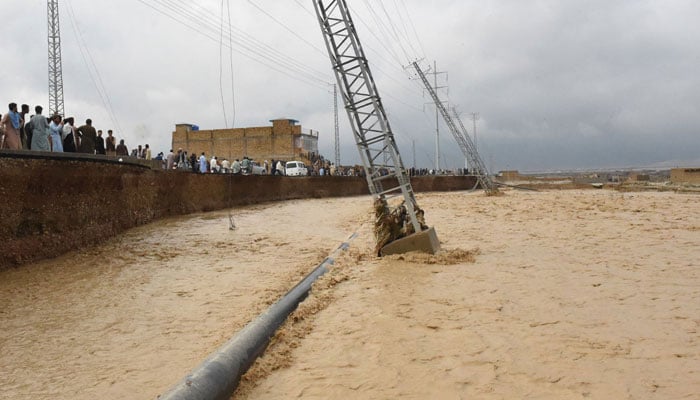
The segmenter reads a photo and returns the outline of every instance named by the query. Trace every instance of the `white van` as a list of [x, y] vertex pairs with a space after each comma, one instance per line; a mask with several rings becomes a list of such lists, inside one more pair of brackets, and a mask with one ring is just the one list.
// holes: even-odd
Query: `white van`
[[290, 176], [307, 176], [308, 171], [304, 163], [300, 161], [290, 161], [286, 162], [285, 169], [285, 175]]

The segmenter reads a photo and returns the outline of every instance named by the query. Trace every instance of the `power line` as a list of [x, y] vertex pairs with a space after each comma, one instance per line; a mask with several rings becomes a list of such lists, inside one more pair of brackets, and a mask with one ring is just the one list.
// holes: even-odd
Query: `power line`
[[369, 13], [369, 17], [373, 20], [374, 24], [379, 34], [383, 38], [379, 38], [364, 20], [361, 18], [357, 12], [351, 9], [354, 14], [358, 15], [358, 19], [364, 24], [373, 36], [377, 39], [381, 46], [385, 48], [389, 54], [394, 58], [398, 65], [403, 65], [401, 58], [392, 45], [395, 41], [391, 37], [385, 30], [377, 15], [373, 10], [373, 9], [366, 0], [364, 0], [365, 5]]
[[[143, 4], [174, 21], [220, 44], [220, 51], [224, 44], [222, 34], [229, 34], [228, 46], [230, 50], [236, 49], [249, 58], [285, 75], [313, 86], [327, 90], [328, 83], [318, 77], [326, 74], [294, 61], [292, 57], [281, 56], [279, 51], [256, 39], [251, 35], [237, 28], [231, 24], [229, 11], [229, 25], [225, 27], [222, 22], [218, 28], [211, 24], [208, 11], [195, 3], [173, 0], [137, 0]], [[397, 53], [385, 45], [395, 40], [381, 40], [374, 31], [359, 15], [358, 18], [372, 35], [395, 61], [390, 63], [381, 53], [377, 52], [378, 56], [397, 69], [405, 73], [403, 66]], [[389, 28], [378, 24], [380, 35], [390, 38], [396, 38], [400, 41], [409, 39], [404, 35], [399, 35], [397, 27]], [[414, 94], [420, 93], [395, 78], [394, 74], [388, 73], [380, 68], [374, 67], [386, 75], [387, 79], [393, 80], [400, 87]], [[419, 108], [404, 101], [405, 96], [395, 96], [385, 91], [386, 97], [392, 98], [398, 103], [415, 111], [424, 111]], [[252, 5], [289, 31], [292, 29], [284, 24], [260, 6], [250, 1]], [[311, 13], [299, 0], [295, 0], [296, 4], [306, 12]], [[380, 18], [369, 5], [374, 19]], [[404, 54], [408, 57], [407, 52], [402, 47]], [[393, 35], [385, 31], [393, 30]], [[388, 10], [384, 9], [384, 13], [388, 15]]]
[[[241, 53], [248, 58], [289, 77], [312, 86], [326, 90], [328, 82], [317, 77], [322, 73], [309, 68], [289, 57], [282, 57], [269, 46], [261, 42], [251, 40], [239, 29], [232, 27], [231, 33], [235, 32], [238, 36], [234, 36], [234, 42]], [[166, 0], [150, 0], [158, 4], [152, 4], [145, 0], [137, 0], [151, 9], [188, 28], [213, 41], [218, 42], [219, 40], [215, 35], [219, 33], [208, 21], [206, 16], [184, 9], [182, 5], [173, 3]], [[290, 70], [285, 70], [282, 66]]]
[[232, 106], [232, 127], [235, 127], [236, 113], [235, 88], [235, 81], [233, 61], [233, 40], [231, 27], [232, 27], [231, 15], [230, 4], [230, 0], [226, 0], [227, 6], [228, 19], [229, 37], [229, 57], [231, 73], [231, 84]]
[[[319, 71], [312, 68], [305, 64], [298, 61], [292, 57], [278, 55], [279, 51], [264, 43], [258, 40], [253, 36], [242, 30], [232, 26], [230, 32], [236, 32], [236, 43], [243, 48], [269, 60], [286, 66], [310, 77], [314, 80], [317, 80], [327, 84], [328, 82], [318, 79], [318, 75], [323, 76], [324, 72]], [[210, 25], [209, 21], [209, 16], [207, 11], [199, 7], [199, 9], [203, 11], [197, 12], [190, 9], [191, 4], [181, 0], [152, 0], [159, 3], [184, 17], [194, 21], [204, 28], [218, 34], [217, 30]]]
[[[374, 32], [370, 26], [356, 13], [355, 17], [365, 26], [370, 33], [379, 43], [385, 49], [385, 53], [378, 51], [371, 46], [364, 46], [377, 57], [372, 59], [379, 58], [388, 65], [392, 66], [397, 72], [405, 73], [405, 69], [395, 53], [394, 53], [385, 45], [385, 41], [380, 39]], [[392, 80], [404, 89], [415, 94], [422, 95], [421, 91], [407, 86], [402, 82], [394, 77], [395, 74], [392, 74], [380, 67], [380, 63], [373, 63], [372, 68], [382, 73], [382, 76]], [[315, 14], [310, 11], [298, 0], [294, 0], [299, 7], [314, 18], [317, 18]], [[386, 53], [394, 54], [394, 61], [388, 60], [385, 56]], [[326, 52], [322, 52], [323, 56], [327, 56]]]
[[313, 13], [313, 12], [309, 10], [298, 0], [294, 0], [296, 4], [297, 4], [305, 11], [315, 19], [318, 17]]
[[322, 55], [327, 57], [327, 52], [321, 49], [301, 36], [296, 32], [285, 24], [276, 18], [257, 4], [251, 0], [247, 1], [254, 7], [267, 16], [279, 25], [308, 45]]
[[110, 99], [100, 73], [82, 34], [77, 24], [77, 20], [70, 0], [66, 0], [68, 14], [71, 25], [77, 40], [77, 44], [91, 80], [110, 118], [118, 131], [123, 133], [120, 125], [115, 113]]
[[[380, 6], [382, 11], [383, 11], [387, 21], [389, 22], [389, 26], [400, 44], [400, 40], [399, 36], [400, 30], [397, 29], [392, 19], [385, 6], [384, 2], [377, 2]], [[401, 47], [404, 52], [405, 56], [409, 59], [411, 58], [405, 49], [402, 44]], [[409, 37], [405, 37], [408, 44], [412, 49]], [[401, 17], [400, 13], [396, 13], [400, 16]], [[415, 54], [415, 50], [412, 52]]]
[[221, 0], [220, 15], [220, 27], [219, 56], [219, 79], [220, 93], [223, 115], [225, 123], [225, 128], [228, 129], [228, 119], [226, 113], [226, 109], [224, 97], [223, 86], [223, 46], [224, 24], [224, 0]]
[[400, 0], [403, 6], [407, 16], [417, 42], [421, 50], [421, 53], [422, 57], [420, 58], [424, 58], [426, 53], [419, 36], [418, 35], [414, 24], [407, 6], [406, 7], [405, 0]]
[[[379, 29], [383, 34], [386, 40], [390, 43], [397, 44], [404, 55], [406, 62], [416, 57], [411, 57], [405, 47], [397, 29], [392, 17], [382, 2], [378, 2], [380, 8], [384, 15], [384, 16], [379, 15], [379, 14], [368, 0], [363, 0], [370, 14], [374, 19]], [[410, 40], [408, 40], [409, 44], [409, 47], [413, 47], [410, 44]]]
[[400, 20], [402, 28], [403, 28], [404, 37], [405, 37], [414, 54], [424, 57], [424, 55], [417, 51], [416, 50], [411, 42], [410, 36], [404, 19], [398, 4], [396, 0], [394, 0], [393, 3]]
[[[328, 85], [328, 82], [316, 78], [322, 76], [326, 73], [310, 67], [306, 64], [298, 61], [292, 57], [278, 55], [279, 51], [244, 31], [231, 25], [229, 32], [236, 34], [236, 40], [238, 44], [248, 49], [252, 46], [261, 48], [258, 52], [263, 51], [262, 55], [275, 62], [283, 64], [290, 65], [295, 69], [311, 76]], [[200, 25], [212, 29], [209, 25], [209, 12], [200, 6], [196, 6], [202, 11], [198, 12], [188, 9], [192, 5], [185, 0], [156, 0], [154, 1], [168, 2], [189, 17], [196, 19]]]

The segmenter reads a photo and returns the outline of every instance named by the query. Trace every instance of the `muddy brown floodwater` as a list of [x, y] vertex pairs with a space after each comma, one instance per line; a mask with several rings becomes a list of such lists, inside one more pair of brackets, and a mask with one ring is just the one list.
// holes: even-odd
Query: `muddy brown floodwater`
[[305, 303], [321, 296], [326, 308], [316, 313], [301, 339], [285, 325], [280, 340], [293, 343], [278, 356], [275, 343], [252, 371], [253, 379], [244, 381], [236, 399], [557, 399], [700, 399], [700, 196], [671, 193], [621, 193], [607, 190], [524, 192], [505, 190], [503, 196], [487, 197], [480, 193], [434, 193], [417, 196], [419, 203], [425, 210], [428, 223], [435, 226], [444, 252], [436, 256], [410, 254], [382, 258], [367, 257], [371, 243], [359, 237], [322, 280], [334, 280], [337, 284], [313, 293]]
[[267, 351], [243, 380], [235, 399], [610, 399], [700, 399], [700, 197], [691, 194], [663, 193], [621, 193], [609, 190], [521, 192], [506, 189], [503, 196], [488, 197], [479, 192], [428, 193], [417, 196], [429, 224], [435, 226], [444, 251], [434, 256], [411, 254], [381, 258], [373, 257], [369, 197], [296, 201], [234, 210], [238, 230], [229, 233], [226, 211], [167, 220], [132, 230], [92, 250], [0, 273], [0, 399], [153, 399], [168, 388], [297, 282], [355, 230], [361, 233], [277, 334]]
[[103, 245], [50, 260], [0, 272], [0, 399], [152, 399], [176, 383], [209, 354], [288, 290], [361, 225], [366, 222], [371, 205], [370, 197], [306, 200], [254, 206], [232, 210], [237, 229], [230, 232], [228, 211], [216, 212], [168, 219], [128, 231]]

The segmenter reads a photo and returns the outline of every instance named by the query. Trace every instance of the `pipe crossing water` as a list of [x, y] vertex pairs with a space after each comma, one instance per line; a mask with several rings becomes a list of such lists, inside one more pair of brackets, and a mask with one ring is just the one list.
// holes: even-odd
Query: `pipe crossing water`
[[164, 400], [225, 400], [230, 398], [237, 387], [241, 377], [263, 352], [277, 329], [283, 324], [286, 319], [308, 295], [312, 285], [317, 279], [328, 271], [328, 267], [335, 263], [335, 258], [340, 252], [348, 249], [351, 241], [356, 238], [358, 234], [354, 233], [310, 273], [279, 300], [227, 342], [218, 349], [176, 385], [166, 393], [157, 398]]

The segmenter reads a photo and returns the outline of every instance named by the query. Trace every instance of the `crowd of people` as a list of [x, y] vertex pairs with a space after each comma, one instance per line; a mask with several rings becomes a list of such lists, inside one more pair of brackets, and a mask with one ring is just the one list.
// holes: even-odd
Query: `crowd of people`
[[[63, 117], [57, 114], [47, 117], [42, 114], [43, 108], [38, 104], [30, 117], [30, 107], [24, 103], [19, 110], [17, 103], [10, 103], [6, 114], [0, 116], [0, 149], [41, 151], [52, 152], [68, 152], [136, 158], [150, 160], [152, 156], [149, 144], [139, 145], [130, 152], [122, 138], [118, 144], [112, 130], [107, 130], [107, 136], [103, 138], [103, 131], [95, 129], [91, 119], [86, 119], [85, 124], [76, 128], [74, 117]], [[261, 165], [246, 157], [232, 161], [225, 159], [219, 161], [218, 157], [207, 158], [203, 152], [200, 156], [180, 149], [175, 154], [172, 149], [167, 156], [161, 152], [153, 159], [162, 160], [164, 170], [176, 169], [187, 170], [197, 173], [218, 173], [253, 174], [261, 168], [265, 174], [284, 175], [285, 162], [281, 160], [264, 161]], [[307, 167], [309, 176], [364, 176], [364, 169], [358, 166], [336, 166], [319, 154], [312, 152], [301, 155], [311, 162]], [[456, 171], [408, 168], [407, 173], [411, 176], [454, 174]], [[458, 169], [455, 174], [461, 175], [470, 174], [467, 169]]]
[[[195, 173], [219, 173], [239, 175], [286, 175], [286, 161], [273, 159], [269, 162], [265, 160], [259, 163], [246, 156], [231, 161], [226, 158], [221, 159], [217, 156], [207, 157], [203, 151], [200, 155], [180, 148], [175, 152], [172, 148], [167, 155], [159, 153], [155, 159], [162, 160], [162, 168], [166, 170], [174, 170], [187, 171]], [[311, 165], [306, 165], [308, 176], [365, 176], [364, 168], [358, 165], [350, 166], [336, 166], [322, 156], [314, 153], [301, 154], [302, 157], [312, 161]]]
[[[129, 151], [122, 138], [117, 145], [116, 138], [111, 129], [107, 131], [107, 136], [103, 138], [103, 131], [95, 129], [90, 118], [86, 119], [85, 124], [76, 128], [74, 117], [66, 117], [56, 114], [47, 117], [43, 115], [43, 106], [37, 105], [34, 109], [34, 114], [30, 116], [30, 107], [24, 103], [19, 110], [17, 103], [10, 103], [8, 107], [9, 111], [0, 118], [0, 149], [54, 152], [68, 152], [114, 156], [130, 156]], [[140, 146], [132, 151], [131, 155], [135, 157], [147, 159], [151, 158], [149, 144], [144, 147]]]

